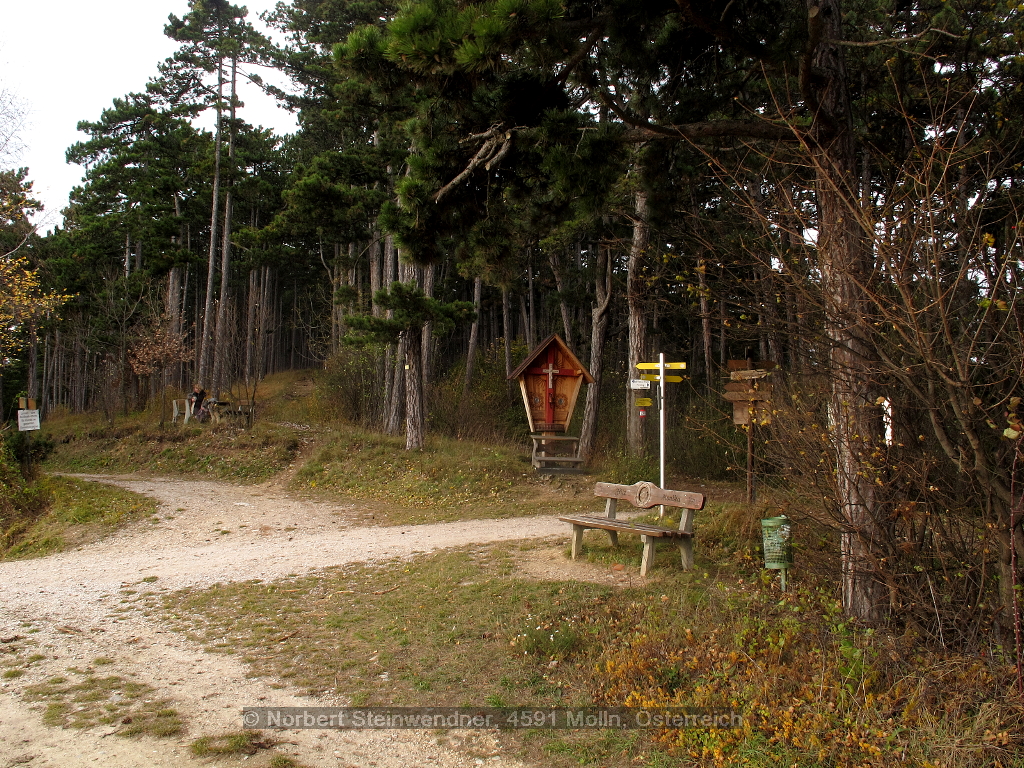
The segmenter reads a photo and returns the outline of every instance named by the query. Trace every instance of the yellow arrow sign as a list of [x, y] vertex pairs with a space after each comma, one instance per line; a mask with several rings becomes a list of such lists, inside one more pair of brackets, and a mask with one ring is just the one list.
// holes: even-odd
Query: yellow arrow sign
[[[665, 369], [680, 370], [685, 370], [687, 366], [685, 362], [667, 362], [663, 365]], [[652, 363], [639, 363], [635, 366], [639, 369], [650, 370], [658, 370], [660, 367], [659, 363], [656, 362]]]
[[[640, 378], [645, 380], [654, 381], [661, 381], [661, 376], [654, 374], [642, 374]], [[680, 382], [684, 379], [680, 376], [672, 375], [667, 375], [663, 378], [665, 382]]]
[[635, 405], [641, 407], [649, 407], [653, 405], [653, 398], [637, 398], [635, 401]]

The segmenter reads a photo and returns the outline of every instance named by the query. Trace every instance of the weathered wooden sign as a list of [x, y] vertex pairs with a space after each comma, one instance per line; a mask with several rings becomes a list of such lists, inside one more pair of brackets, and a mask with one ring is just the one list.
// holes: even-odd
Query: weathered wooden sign
[[730, 382], [725, 385], [724, 399], [733, 403], [733, 421], [735, 425], [744, 426], [754, 423], [766, 425], [771, 423], [771, 384], [764, 381], [775, 363], [758, 363], [759, 368], [750, 368], [751, 363], [745, 361], [729, 360]]
[[730, 382], [725, 385], [723, 397], [733, 405], [733, 421], [735, 425], [747, 427], [747, 480], [746, 499], [747, 503], [756, 503], [756, 493], [754, 467], [754, 447], [753, 434], [755, 425], [766, 425], [771, 423], [771, 410], [770, 406], [771, 386], [765, 379], [775, 367], [775, 363], [769, 362], [754, 363], [749, 360], [729, 360]]
[[594, 379], [558, 335], [552, 335], [535, 348], [530, 354], [509, 377], [519, 382], [530, 426], [531, 432], [550, 433], [564, 433], [571, 421], [576, 401], [583, 382], [593, 383]]

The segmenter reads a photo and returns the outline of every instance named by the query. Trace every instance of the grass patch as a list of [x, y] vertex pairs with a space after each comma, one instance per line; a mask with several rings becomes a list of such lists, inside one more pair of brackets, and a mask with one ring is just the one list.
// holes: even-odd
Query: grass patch
[[46, 706], [43, 717], [47, 725], [63, 727], [88, 728], [105, 725], [116, 727], [115, 734], [123, 736], [147, 735], [161, 737], [175, 736], [183, 731], [183, 721], [167, 699], [155, 698], [155, 689], [145, 684], [134, 682], [115, 675], [99, 676], [92, 672], [69, 668], [68, 672], [75, 678], [54, 677], [41, 684], [27, 686], [24, 693], [29, 700], [43, 702]]
[[197, 757], [204, 757], [216, 755], [255, 755], [261, 750], [271, 749], [277, 742], [260, 731], [247, 730], [234, 732], [213, 736], [202, 736], [193, 741], [190, 746], [191, 753]]
[[361, 705], [479, 705], [498, 695], [511, 705], [583, 701], [588, 697], [576, 687], [568, 670], [587, 663], [578, 651], [586, 645], [580, 638], [592, 628], [580, 625], [581, 612], [589, 605], [606, 599], [609, 589], [589, 583], [542, 583], [512, 579], [510, 551], [500, 548], [476, 548], [443, 553], [406, 562], [392, 562], [375, 567], [357, 566], [273, 584], [243, 583], [177, 593], [162, 597], [175, 625], [205, 644], [224, 643], [234, 647], [257, 674], [281, 679], [308, 692], [337, 694]]
[[[59, 411], [52, 413], [45, 423], [43, 432], [57, 447], [47, 461], [47, 468], [65, 472], [127, 472], [148, 471], [166, 474], [196, 475], [242, 482], [261, 482], [286, 468], [293, 462], [300, 447], [309, 437], [309, 425], [294, 423], [303, 419], [302, 410], [310, 380], [310, 372], [288, 372], [270, 377], [262, 383], [257, 394], [257, 421], [251, 429], [246, 428], [243, 420], [224, 418], [219, 425], [195, 423], [171, 425], [169, 415], [161, 428], [159, 399], [144, 411], [116, 417], [113, 424], [107, 423], [99, 413], [73, 414]], [[245, 395], [229, 393], [223, 396], [230, 401], [241, 401]]]
[[404, 438], [381, 435], [352, 427], [332, 432], [299, 471], [294, 482], [300, 490], [374, 502], [374, 522], [390, 524], [407, 524], [493, 517], [506, 517], [573, 512], [594, 508], [591, 479], [583, 477], [548, 479], [537, 476], [528, 462], [528, 450], [520, 446], [489, 444], [431, 436], [423, 452], [404, 451]]
[[156, 510], [155, 500], [121, 488], [74, 478], [50, 476], [35, 482], [51, 500], [49, 506], [43, 514], [28, 521], [22, 521], [0, 538], [0, 559], [11, 560], [45, 555], [71, 547], [95, 541], [132, 522], [150, 517]]
[[233, 423], [184, 427], [168, 425], [161, 429], [149, 422], [144, 413], [126, 417], [115, 427], [99, 425], [95, 417], [70, 416], [47, 420], [47, 433], [57, 444], [57, 448], [47, 462], [48, 469], [66, 472], [96, 472], [109, 473], [146, 471], [194, 476], [198, 475], [241, 482], [261, 482], [290, 465], [301, 444], [293, 428], [258, 422], [251, 431]]

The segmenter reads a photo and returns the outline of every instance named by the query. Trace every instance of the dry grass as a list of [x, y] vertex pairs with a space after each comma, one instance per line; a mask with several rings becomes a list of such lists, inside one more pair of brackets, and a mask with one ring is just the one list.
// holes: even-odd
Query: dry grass
[[164, 737], [179, 735], [183, 728], [182, 720], [168, 699], [154, 697], [155, 690], [150, 686], [114, 675], [99, 675], [93, 667], [82, 670], [70, 667], [66, 676], [55, 676], [40, 684], [27, 686], [24, 693], [28, 699], [45, 703], [44, 721], [47, 725], [78, 728], [89, 728], [102, 725], [112, 726], [116, 735], [127, 736], [146, 735]]
[[512, 549], [477, 547], [376, 566], [353, 566], [274, 584], [252, 582], [178, 593], [166, 598], [165, 607], [175, 627], [193, 634], [213, 652], [238, 652], [257, 674], [275, 678], [309, 692], [363, 705], [384, 704], [452, 706], [551, 703], [583, 700], [585, 694], [567, 681], [554, 684], [552, 670], [573, 667], [581, 660], [577, 652], [583, 645], [578, 618], [589, 604], [606, 599], [610, 590], [593, 584], [568, 582], [544, 583], [511, 578]]

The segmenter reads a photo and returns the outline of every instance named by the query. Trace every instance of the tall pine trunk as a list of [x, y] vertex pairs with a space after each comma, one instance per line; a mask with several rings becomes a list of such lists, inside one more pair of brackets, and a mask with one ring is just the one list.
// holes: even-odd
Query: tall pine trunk
[[479, 339], [480, 318], [482, 299], [482, 278], [478, 276], [474, 279], [474, 310], [476, 314], [471, 326], [467, 355], [463, 393], [463, 400], [468, 401], [470, 394], [472, 377]]
[[697, 271], [698, 275], [700, 296], [699, 301], [699, 309], [701, 320], [701, 331], [703, 359], [706, 386], [709, 392], [714, 388], [714, 369], [713, 358], [712, 325], [710, 310], [710, 300], [706, 272], [708, 263], [702, 257], [698, 262]]
[[858, 179], [845, 57], [839, 42], [843, 33], [839, 0], [809, 0], [809, 41], [806, 77], [802, 77], [805, 95], [817, 109], [809, 145], [816, 175], [819, 221], [818, 259], [821, 276], [827, 333], [830, 343], [831, 390], [829, 401], [829, 419], [835, 457], [836, 492], [840, 519], [842, 596], [845, 613], [870, 622], [881, 619], [881, 590], [876, 580], [878, 527], [875, 491], [868, 460], [877, 426], [873, 411], [868, 365], [873, 356], [860, 331], [865, 322], [865, 303], [861, 287], [865, 285], [869, 255], [868, 240], [859, 224]]
[[586, 397], [579, 446], [579, 455], [587, 463], [592, 457], [595, 445], [603, 374], [603, 360], [604, 348], [610, 316], [609, 310], [612, 293], [612, 260], [608, 247], [601, 245], [599, 251], [598, 262], [595, 277], [595, 305], [592, 310], [590, 372], [594, 380], [588, 387]]
[[[647, 252], [650, 239], [648, 197], [646, 190], [641, 189], [635, 193], [635, 213], [633, 223], [633, 235], [627, 265], [628, 347], [628, 363], [627, 382], [637, 370], [637, 364], [646, 361], [649, 356], [647, 326], [648, 301], [646, 280], [644, 275], [647, 262]], [[642, 456], [646, 450], [646, 446], [642, 420], [638, 408], [632, 407], [632, 402], [627, 402], [627, 449], [630, 456]], [[626, 396], [627, 400], [632, 396], [627, 387]]]
[[[221, 250], [221, 270], [215, 346], [214, 351], [214, 381], [213, 390], [215, 399], [220, 399], [220, 391], [222, 387], [231, 387], [230, 376], [228, 334], [228, 303], [230, 272], [232, 223], [233, 209], [233, 183], [229, 181], [226, 187]], [[228, 162], [232, 173], [235, 154], [235, 132], [237, 69], [237, 59], [232, 57], [231, 64], [230, 97], [230, 110], [228, 140]]]
[[[423, 328], [421, 334], [422, 360], [421, 365], [422, 399], [425, 404], [428, 400], [432, 376], [434, 329], [433, 322], [428, 321]], [[435, 265], [429, 264], [420, 268], [420, 275], [422, 279], [421, 287], [426, 297], [433, 298], [436, 272]]]
[[415, 331], [410, 331], [406, 340], [405, 373], [406, 403], [406, 450], [421, 450], [424, 442], [424, 419], [422, 377], [421, 365], [422, 361], [422, 346], [417, 338], [420, 334]]
[[552, 248], [549, 252], [549, 260], [559, 296], [559, 302], [564, 334], [563, 339], [571, 350], [574, 346], [573, 342], [571, 310], [566, 300], [566, 288], [564, 271], [559, 252], [557, 248]]
[[514, 389], [514, 384], [510, 379], [513, 370], [512, 359], [512, 345], [513, 323], [511, 315], [511, 307], [509, 290], [507, 286], [502, 285], [502, 309], [503, 341], [505, 364], [506, 380], [508, 393], [511, 395]]
[[213, 308], [216, 266], [217, 238], [220, 212], [219, 207], [220, 200], [222, 125], [222, 106], [224, 81], [223, 60], [218, 62], [218, 90], [215, 114], [216, 120], [214, 146], [214, 165], [211, 212], [211, 228], [209, 239], [207, 285], [202, 323], [198, 338], [199, 348], [199, 356], [197, 377], [200, 384], [205, 387], [210, 385], [211, 362], [213, 349], [213, 329], [214, 319]]

